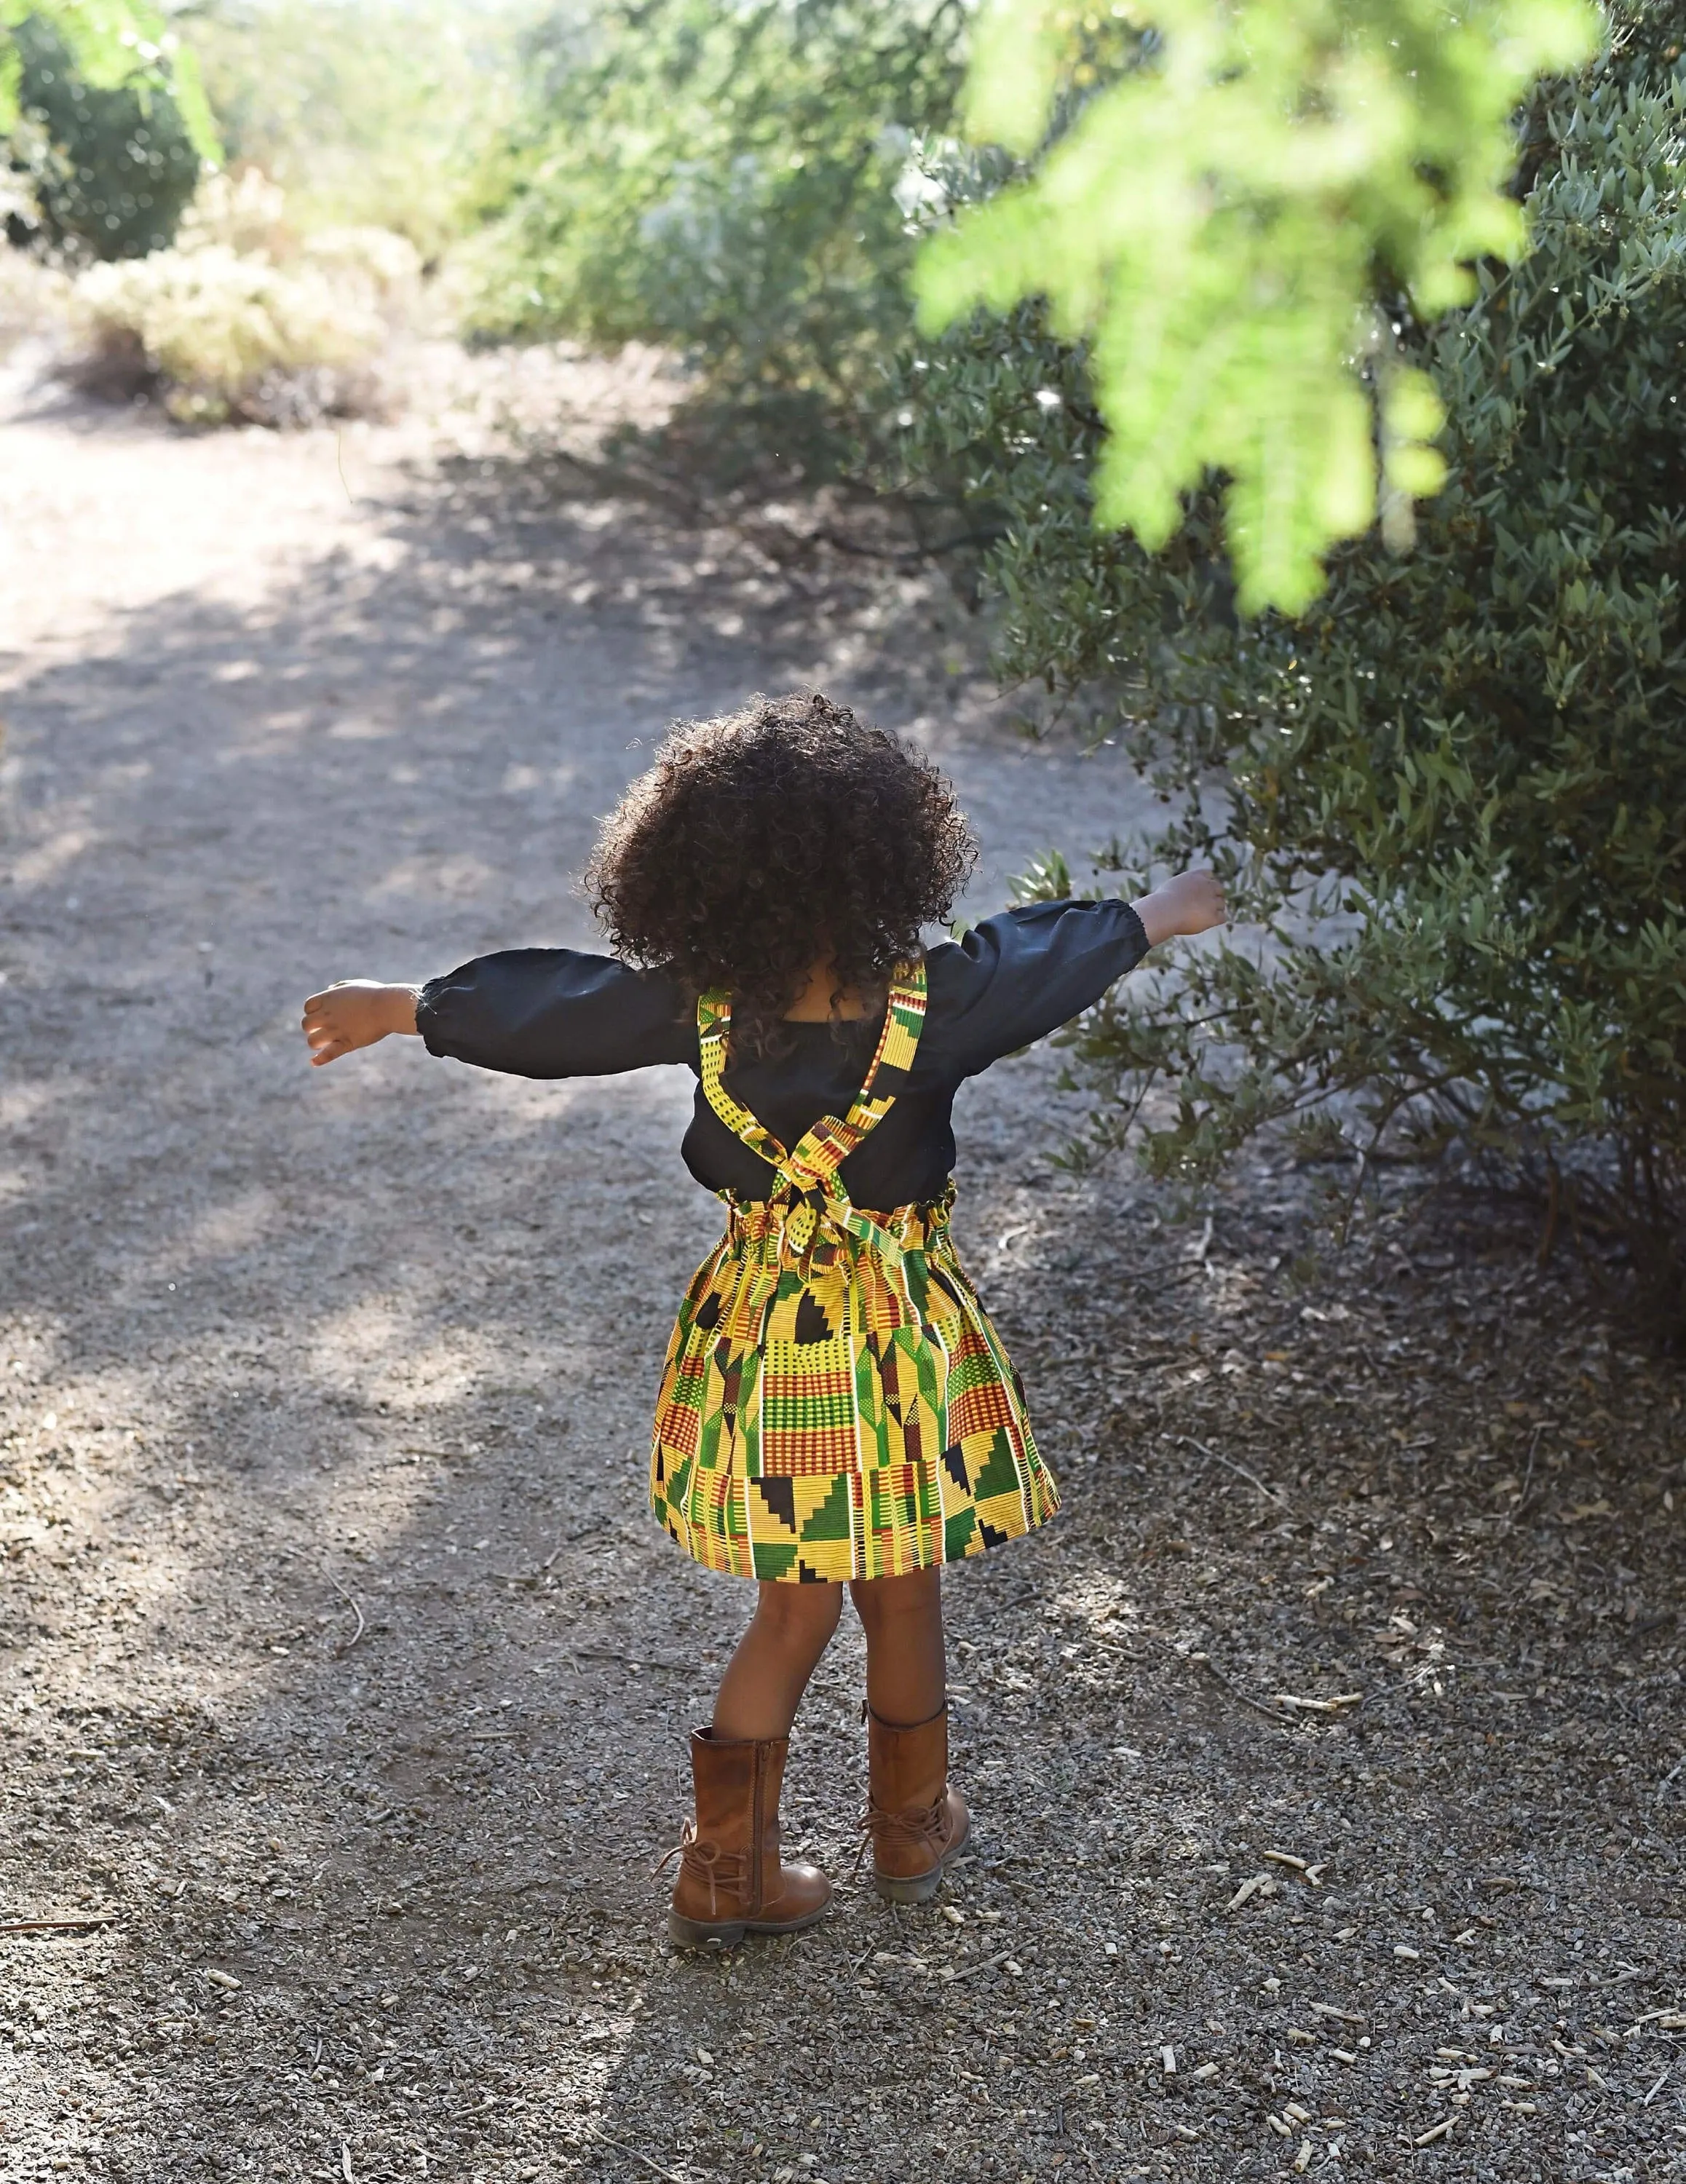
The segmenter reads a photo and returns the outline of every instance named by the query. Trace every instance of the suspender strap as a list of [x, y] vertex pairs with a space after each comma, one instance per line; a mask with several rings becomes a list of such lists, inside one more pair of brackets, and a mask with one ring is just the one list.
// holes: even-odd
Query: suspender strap
[[926, 1011], [926, 976], [923, 961], [899, 967], [891, 983], [883, 1024], [871, 1067], [846, 1117], [823, 1116], [789, 1152], [726, 1089], [723, 1083], [732, 1017], [730, 994], [716, 989], [698, 997], [698, 1017], [702, 1084], [709, 1106], [733, 1134], [775, 1168], [779, 1187], [800, 1194], [820, 1190], [833, 1199], [847, 1199], [836, 1172], [889, 1111], [915, 1060]]

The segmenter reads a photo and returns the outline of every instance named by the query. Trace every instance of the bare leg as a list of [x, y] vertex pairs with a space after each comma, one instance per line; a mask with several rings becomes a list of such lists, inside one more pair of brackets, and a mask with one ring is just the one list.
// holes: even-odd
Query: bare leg
[[851, 1586], [851, 1596], [865, 1630], [867, 1649], [867, 1698], [871, 1710], [882, 1722], [899, 1725], [921, 1724], [940, 1712], [945, 1703], [946, 1668], [942, 1613], [940, 1568], [935, 1567], [895, 1577], [856, 1581]]
[[721, 1741], [779, 1739], [787, 1735], [807, 1684], [837, 1627], [842, 1604], [841, 1585], [761, 1582], [755, 1614], [733, 1654], [718, 1691], [713, 1720], [713, 1736]]

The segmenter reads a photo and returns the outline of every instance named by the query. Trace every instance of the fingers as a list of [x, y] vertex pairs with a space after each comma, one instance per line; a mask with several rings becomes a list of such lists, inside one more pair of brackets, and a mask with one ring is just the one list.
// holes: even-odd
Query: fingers
[[318, 1067], [354, 1050], [367, 1041], [356, 1037], [351, 1026], [343, 1020], [345, 1012], [334, 1007], [328, 994], [313, 995], [306, 1004], [300, 1026], [309, 1048], [311, 1065]]

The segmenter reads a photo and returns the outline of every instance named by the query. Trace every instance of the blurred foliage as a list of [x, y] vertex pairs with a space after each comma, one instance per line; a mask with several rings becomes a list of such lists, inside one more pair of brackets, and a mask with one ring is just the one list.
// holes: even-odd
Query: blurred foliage
[[24, 64], [18, 33], [26, 23], [51, 31], [63, 43], [75, 75], [91, 90], [113, 91], [127, 86], [145, 98], [157, 92], [169, 97], [181, 115], [190, 140], [203, 159], [215, 159], [219, 143], [192, 52], [182, 48], [164, 10], [145, 0], [0, 0], [0, 138], [9, 138], [21, 120], [20, 89]]
[[252, 163], [287, 190], [290, 220], [300, 227], [374, 226], [403, 233], [432, 261], [476, 218], [486, 159], [516, 110], [516, 28], [532, 11], [515, 4], [470, 6], [455, 0], [205, 0], [187, 24], [231, 164]]
[[566, 334], [607, 346], [634, 338], [671, 345], [696, 369], [702, 398], [736, 410], [735, 429], [815, 470], [837, 461], [845, 432], [882, 406], [881, 361], [912, 329], [906, 282], [914, 237], [897, 192], [915, 131], [947, 125], [960, 86], [969, 7], [959, 0], [611, 0], [585, 13], [553, 14], [529, 41], [529, 110], [504, 148], [489, 188], [502, 207], [481, 251], [477, 326], [488, 335]]
[[378, 365], [393, 331], [414, 309], [421, 262], [409, 238], [374, 226], [299, 231], [292, 225], [284, 193], [252, 168], [237, 177], [209, 176], [183, 220], [175, 246], [134, 260], [92, 266], [77, 279], [71, 300], [81, 343], [75, 375], [86, 386], [116, 395], [153, 388], [177, 421], [198, 426], [242, 422], [294, 424], [380, 409], [384, 395]]
[[1160, 1174], [1203, 1178], [1264, 1124], [1290, 1123], [1310, 1155], [1339, 1154], [1356, 1180], [1377, 1157], [1483, 1156], [1542, 1190], [1549, 1221], [1618, 1240], [1639, 1273], [1647, 1309], [1673, 1340], [1686, 1338], [1686, 633], [1681, 587], [1686, 567], [1686, 75], [1675, 8], [1624, 8], [1605, 58], [1582, 79], [1541, 90], [1525, 114], [1521, 173], [1533, 247], [1513, 268], [1483, 260], [1471, 304], [1428, 326], [1399, 302], [1389, 337], [1444, 405], [1445, 489], [1421, 510], [1411, 552], [1373, 532], [1333, 554], [1327, 593], [1301, 617], [1236, 616], [1216, 495], [1199, 493], [1163, 555], [1090, 529], [1087, 503], [1103, 443], [1080, 356], [1047, 340], [1032, 319], [977, 323], [910, 379], [932, 386], [908, 438], [1004, 510], [1010, 531], [994, 567], [1006, 604], [1006, 666], [1075, 699], [1112, 694], [1111, 728], [1150, 769], [1177, 816], [1155, 844], [1097, 853], [1106, 892], [1142, 885], [1150, 866], [1216, 861], [1255, 939], [1188, 950], [1174, 989], [1126, 990], [1084, 1022], [1073, 1061], [1099, 1097], [1097, 1141], [1117, 1141], [1153, 1084], [1175, 1088], [1175, 1119], [1146, 1134], [1146, 1158]]
[[1182, 495], [1218, 471], [1242, 607], [1303, 609], [1321, 587], [1320, 558], [1331, 541], [1364, 531], [1376, 511], [1377, 405], [1382, 471], [1395, 494], [1434, 492], [1444, 472], [1430, 441], [1441, 419], [1431, 386], [1403, 360], [1359, 375], [1367, 344], [1355, 337], [1381, 273], [1427, 316], [1471, 297], [1471, 260], [1515, 258], [1524, 237], [1517, 207], [1504, 189], [1513, 164], [1512, 112], [1542, 70], [1577, 65], [1595, 49], [1598, 19], [1589, 0], [1473, 0], [1453, 12], [1440, 0], [1160, 0], [1095, 8], [1087, 0], [993, 0], [981, 18], [965, 101], [966, 134], [1028, 159], [1029, 170], [932, 237], [917, 270], [923, 324], [934, 332], [982, 304], [998, 312], [1042, 298], [1056, 334], [1084, 343], [1107, 438], [1091, 483], [1099, 521], [1160, 547], [1181, 522]]
[[116, 21], [120, 12], [59, 8], [0, 18], [0, 51], [8, 64], [2, 88], [10, 121], [1, 120], [12, 181], [5, 223], [13, 244], [70, 259], [132, 258], [167, 244], [199, 177], [202, 150], [214, 147], [189, 62], [141, 37], [142, 27], [163, 31], [154, 20]]

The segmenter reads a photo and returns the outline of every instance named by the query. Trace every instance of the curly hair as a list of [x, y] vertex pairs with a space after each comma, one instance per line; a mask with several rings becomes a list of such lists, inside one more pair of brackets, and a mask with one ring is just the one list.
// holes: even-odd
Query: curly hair
[[832, 964], [837, 992], [880, 990], [897, 964], [919, 956], [922, 925], [946, 922], [976, 857], [976, 844], [947, 779], [916, 749], [816, 692], [754, 698], [729, 716], [674, 725], [649, 772], [633, 783], [603, 824], [585, 882], [616, 954], [643, 967], [669, 971], [692, 994], [724, 985], [734, 995], [735, 1022], [752, 1048], [766, 1051], [818, 961]]

